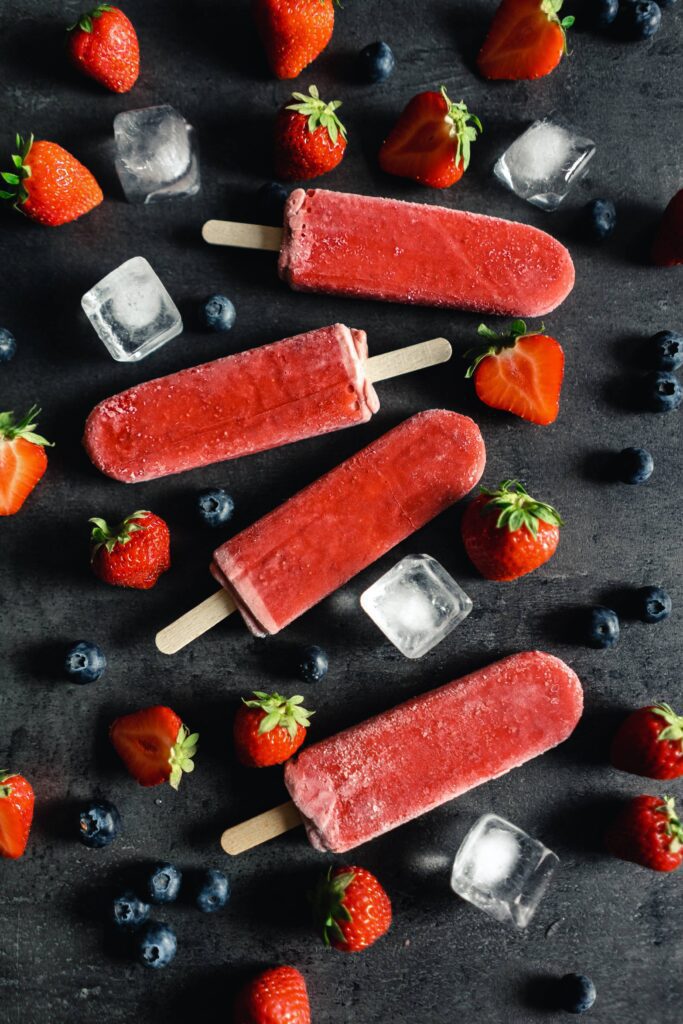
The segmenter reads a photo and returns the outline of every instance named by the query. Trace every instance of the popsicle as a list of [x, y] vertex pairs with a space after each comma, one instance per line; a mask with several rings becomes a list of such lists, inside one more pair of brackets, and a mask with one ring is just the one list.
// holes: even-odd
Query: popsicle
[[251, 632], [262, 637], [279, 631], [423, 525], [467, 494], [481, 478], [485, 462], [485, 446], [479, 429], [471, 419], [447, 410], [430, 410], [412, 416], [314, 482], [273, 511], [216, 549], [210, 570], [223, 589], [156, 635], [157, 647], [164, 653], [174, 653], [237, 608]]
[[560, 659], [544, 652], [524, 652], [504, 659], [415, 698], [300, 751], [285, 767], [285, 784], [293, 801], [223, 832], [221, 843], [226, 853], [237, 854], [303, 822], [313, 847], [340, 854], [407, 822], [472, 789], [502, 775], [561, 743], [572, 733], [582, 714], [583, 694], [578, 676]]
[[566, 248], [549, 234], [528, 225], [444, 207], [316, 189], [294, 189], [286, 203], [283, 229], [212, 220], [205, 223], [202, 234], [207, 243], [279, 251], [279, 274], [294, 290], [319, 292], [396, 302], [446, 307], [509, 316], [542, 316], [557, 307], [571, 291], [575, 280], [574, 266]]
[[368, 359], [366, 332], [335, 324], [137, 385], [98, 404], [86, 421], [83, 443], [92, 461], [104, 474], [127, 483], [154, 479], [228, 459], [233, 459], [367, 421], [380, 408], [373, 382], [446, 361], [453, 351], [447, 339], [439, 338]]

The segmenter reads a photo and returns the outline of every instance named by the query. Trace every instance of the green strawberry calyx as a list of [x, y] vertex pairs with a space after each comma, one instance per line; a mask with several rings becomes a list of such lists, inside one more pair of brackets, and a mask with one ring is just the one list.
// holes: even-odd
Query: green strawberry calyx
[[457, 103], [452, 102], [446, 93], [446, 87], [442, 85], [440, 91], [447, 108], [445, 120], [449, 127], [450, 137], [456, 140], [455, 162], [458, 166], [462, 160], [463, 170], [467, 170], [470, 162], [471, 150], [471, 143], [477, 140], [477, 133], [483, 133], [483, 128], [481, 122], [477, 116], [470, 113], [464, 101]]
[[347, 137], [346, 129], [336, 114], [336, 110], [342, 105], [340, 100], [327, 103], [320, 98], [316, 85], [310, 85], [309, 90], [309, 95], [297, 92], [292, 93], [292, 97], [299, 102], [287, 105], [286, 109], [295, 111], [308, 118], [308, 131], [312, 133], [319, 128], [324, 128], [327, 132], [332, 143], [336, 144], [340, 135], [345, 141]]
[[683, 716], [678, 716], [668, 704], [660, 703], [651, 708], [652, 713], [660, 716], [666, 721], [666, 726], [660, 733], [658, 737], [659, 741], [667, 740], [674, 741], [679, 741], [683, 740]]
[[513, 533], [523, 527], [527, 528], [534, 538], [537, 536], [540, 521], [552, 526], [560, 527], [565, 524], [558, 512], [549, 504], [537, 500], [530, 496], [522, 483], [517, 480], [504, 480], [497, 489], [481, 488], [481, 492], [490, 497], [490, 501], [486, 502], [481, 509], [482, 515], [497, 511], [496, 528], [506, 528]]
[[91, 517], [88, 521], [94, 526], [91, 532], [92, 556], [101, 548], [105, 547], [108, 553], [112, 552], [118, 543], [124, 545], [130, 541], [135, 533], [145, 529], [147, 524], [139, 523], [138, 520], [152, 514], [147, 510], [139, 510], [128, 516], [119, 524], [113, 528], [103, 519], [98, 517]]
[[563, 5], [564, 0], [542, 0], [541, 5], [542, 12], [545, 13], [549, 21], [554, 22], [559, 26], [562, 31], [563, 41], [563, 53], [568, 54], [567, 43], [566, 30], [574, 25], [575, 21], [575, 16], [567, 16], [561, 19], [559, 17], [559, 13]]
[[4, 784], [9, 779], [13, 777], [15, 773], [7, 770], [0, 770], [0, 799], [10, 797], [12, 793], [12, 787]]
[[111, 5], [107, 3], [99, 3], [92, 11], [82, 14], [76, 22], [67, 27], [67, 31], [71, 32], [77, 28], [89, 34], [93, 32], [93, 20], [99, 18], [105, 13], [113, 11], [115, 8]]
[[195, 767], [193, 758], [196, 753], [199, 737], [198, 733], [190, 733], [186, 726], [181, 725], [169, 758], [171, 769], [169, 780], [171, 787], [178, 790], [183, 774], [193, 772]]
[[333, 877], [333, 870], [331, 866], [327, 873], [320, 878], [310, 897], [316, 920], [322, 929], [323, 939], [326, 946], [330, 946], [333, 939], [344, 943], [345, 937], [339, 922], [352, 922], [352, 915], [344, 903], [345, 893], [356, 877], [354, 871], [345, 871]]
[[661, 805], [655, 808], [655, 811], [666, 816], [667, 820], [664, 830], [665, 834], [670, 838], [669, 851], [675, 854], [683, 850], [683, 825], [676, 814], [675, 801], [673, 797], [665, 796]]
[[20, 210], [22, 206], [30, 196], [24, 182], [31, 177], [31, 167], [26, 163], [34, 141], [34, 137], [32, 133], [25, 138], [17, 133], [15, 137], [16, 152], [10, 156], [14, 167], [13, 171], [0, 172], [0, 176], [9, 189], [0, 189], [0, 199], [12, 201], [16, 209]]
[[477, 333], [485, 342], [485, 346], [479, 350], [469, 349], [464, 354], [464, 358], [475, 355], [474, 359], [468, 368], [465, 374], [466, 379], [472, 378], [479, 364], [489, 356], [498, 356], [504, 350], [508, 348], [514, 348], [518, 341], [523, 338], [535, 336], [544, 333], [544, 323], [537, 329], [528, 329], [525, 321], [521, 319], [515, 319], [510, 325], [507, 331], [499, 333], [491, 329], [483, 323], [478, 326]]
[[260, 722], [257, 734], [262, 735], [278, 727], [285, 728], [293, 740], [296, 736], [298, 727], [308, 728], [310, 724], [310, 717], [316, 712], [310, 711], [301, 706], [305, 697], [298, 695], [288, 698], [277, 693], [269, 694], [262, 691], [252, 691], [256, 700], [241, 698], [246, 707], [259, 709], [265, 713]]
[[20, 438], [38, 446], [49, 447], [55, 446], [43, 437], [35, 432], [37, 425], [35, 421], [40, 413], [39, 407], [34, 405], [28, 411], [22, 419], [15, 423], [14, 413], [10, 411], [0, 413], [0, 440], [13, 441]]

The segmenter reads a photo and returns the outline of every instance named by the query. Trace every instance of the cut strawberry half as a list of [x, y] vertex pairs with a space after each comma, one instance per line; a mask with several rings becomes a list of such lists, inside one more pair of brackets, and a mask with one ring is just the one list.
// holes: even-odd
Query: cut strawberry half
[[563, 0], [503, 0], [496, 13], [477, 60], [480, 73], [488, 79], [525, 80], [542, 77], [552, 72], [567, 51], [566, 29], [573, 25], [575, 19], [570, 16], [560, 19], [559, 12], [563, 5]]
[[34, 421], [41, 411], [34, 405], [19, 422], [15, 422], [13, 412], [0, 412], [0, 515], [12, 515], [19, 510], [42, 477], [47, 467], [47, 456], [43, 448], [52, 444], [35, 432], [37, 425]]
[[112, 743], [131, 774], [142, 786], [153, 786], [169, 781], [173, 789], [178, 789], [183, 773], [194, 771], [193, 758], [197, 748], [198, 734], [191, 734], [177, 715], [169, 707], [155, 706], [122, 717], [114, 721], [110, 729], [110, 736]]

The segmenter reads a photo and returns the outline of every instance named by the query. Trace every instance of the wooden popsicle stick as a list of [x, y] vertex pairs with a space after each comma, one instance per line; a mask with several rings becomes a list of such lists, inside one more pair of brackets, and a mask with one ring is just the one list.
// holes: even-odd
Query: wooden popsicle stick
[[283, 234], [282, 228], [228, 221], [210, 220], [203, 225], [202, 232], [203, 239], [209, 244], [242, 248], [279, 252]]
[[224, 852], [230, 855], [237, 855], [280, 835], [302, 824], [302, 818], [296, 806], [291, 800], [270, 810], [245, 821], [224, 831], [221, 837], [221, 845]]
[[365, 364], [366, 374], [369, 380], [374, 383], [412, 372], [448, 361], [452, 354], [452, 346], [446, 338], [436, 338], [401, 349], [370, 357]]
[[237, 608], [232, 598], [225, 590], [221, 589], [209, 597], [156, 634], [155, 643], [160, 652], [169, 655], [174, 654], [230, 615]]

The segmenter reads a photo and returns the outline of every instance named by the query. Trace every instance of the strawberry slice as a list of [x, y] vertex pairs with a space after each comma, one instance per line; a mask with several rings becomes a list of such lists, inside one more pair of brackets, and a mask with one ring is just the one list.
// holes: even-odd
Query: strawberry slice
[[183, 772], [191, 773], [194, 769], [193, 759], [197, 747], [198, 735], [190, 733], [176, 713], [166, 706], [155, 706], [115, 719], [110, 728], [110, 739], [131, 775], [143, 786], [149, 787], [168, 781], [174, 789], [178, 789]]
[[44, 447], [52, 444], [35, 432], [38, 423], [33, 422], [40, 412], [38, 406], [32, 406], [20, 422], [15, 422], [13, 412], [0, 412], [0, 515], [13, 515], [20, 509], [45, 472], [48, 462]]
[[567, 51], [565, 30], [574, 24], [575, 19], [569, 16], [560, 20], [559, 15], [564, 0], [503, 0], [496, 13], [477, 60], [480, 73], [488, 79], [501, 80], [537, 79], [552, 72]]
[[542, 425], [550, 424], [556, 420], [559, 412], [559, 401], [564, 371], [564, 353], [557, 340], [540, 332], [527, 331], [524, 320], [514, 320], [508, 333], [499, 335], [481, 323], [477, 333], [488, 342], [487, 347], [478, 354], [466, 372], [467, 379], [473, 377], [477, 395], [485, 404], [514, 414], [528, 421]]
[[668, 267], [683, 264], [683, 188], [671, 199], [664, 212], [653, 245], [651, 255], [653, 261], [656, 265]]
[[464, 102], [452, 103], [443, 85], [439, 92], [431, 91], [420, 93], [413, 97], [403, 111], [397, 123], [380, 149], [379, 162], [382, 169], [387, 173], [412, 179], [429, 186], [440, 188], [449, 187], [460, 179], [469, 165], [471, 144], [483, 129], [480, 120], [469, 112]]
[[0, 771], [0, 856], [10, 859], [17, 859], [23, 855], [28, 841], [33, 816], [34, 800], [34, 793], [30, 784], [23, 776], [7, 771]]

